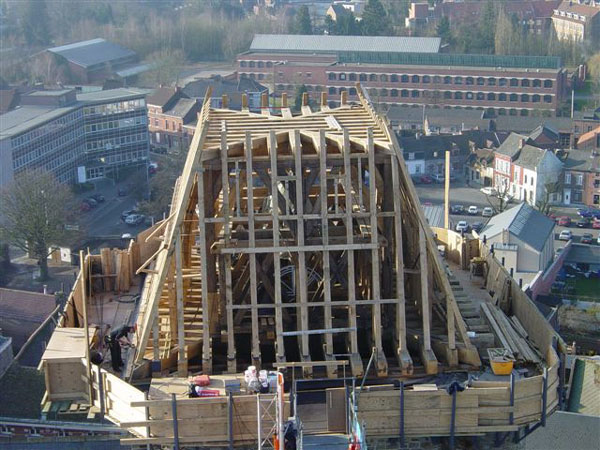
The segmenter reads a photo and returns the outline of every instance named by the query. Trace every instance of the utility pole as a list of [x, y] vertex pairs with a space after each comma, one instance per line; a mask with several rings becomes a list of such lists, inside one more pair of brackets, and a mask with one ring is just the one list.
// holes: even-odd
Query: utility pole
[[444, 228], [448, 230], [450, 225], [449, 222], [449, 200], [450, 178], [450, 151], [445, 151], [445, 179], [444, 202]]

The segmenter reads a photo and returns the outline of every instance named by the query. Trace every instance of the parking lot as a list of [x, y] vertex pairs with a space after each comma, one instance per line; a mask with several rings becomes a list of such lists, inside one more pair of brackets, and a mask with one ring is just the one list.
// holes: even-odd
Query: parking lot
[[[489, 218], [481, 215], [483, 208], [491, 206], [485, 194], [480, 191], [481, 186], [467, 186], [461, 181], [456, 181], [451, 184], [450, 189], [450, 205], [461, 205], [465, 208], [465, 213], [461, 214], [451, 214], [450, 218], [452, 229], [455, 229], [457, 223], [464, 220], [471, 226], [478, 222], [486, 224]], [[597, 240], [600, 230], [591, 228], [591, 224], [586, 228], [580, 228], [575, 225], [580, 218], [577, 212], [577, 206], [562, 206], [552, 207], [551, 212], [557, 217], [567, 216], [571, 218], [571, 222], [570, 226], [560, 226], [557, 224], [555, 228], [555, 249], [563, 246], [567, 243], [558, 239], [560, 232], [564, 230], [571, 230], [573, 237], [573, 242], [580, 243], [583, 235], [586, 233], [592, 234], [592, 245], [598, 245]], [[443, 206], [444, 202], [444, 184], [418, 184], [416, 187], [419, 198], [422, 204], [430, 204]], [[468, 215], [466, 211], [470, 205], [477, 206], [479, 211], [477, 215]], [[514, 207], [517, 203], [511, 202], [507, 208]]]

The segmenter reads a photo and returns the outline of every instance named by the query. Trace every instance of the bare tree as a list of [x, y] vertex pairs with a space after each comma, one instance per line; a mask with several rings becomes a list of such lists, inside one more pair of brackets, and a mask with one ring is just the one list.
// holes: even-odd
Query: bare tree
[[21, 173], [17, 179], [0, 191], [0, 235], [6, 242], [31, 254], [37, 259], [40, 267], [40, 280], [48, 279], [48, 270], [47, 259], [50, 253], [49, 248], [54, 245], [69, 243], [74, 238], [73, 233], [64, 229], [69, 222], [69, 217], [73, 210], [74, 199], [67, 185], [59, 183], [53, 174], [39, 170], [33, 170]]
[[541, 200], [536, 203], [536, 208], [542, 213], [546, 215], [550, 213], [550, 209], [553, 202], [553, 194], [559, 193], [562, 188], [562, 183], [560, 180], [555, 182], [551, 182], [544, 185], [544, 193]]
[[493, 188], [492, 193], [486, 196], [486, 199], [490, 205], [495, 211], [496, 213], [500, 213], [506, 210], [512, 198], [511, 194], [509, 192], [509, 183], [501, 183], [501, 184]]

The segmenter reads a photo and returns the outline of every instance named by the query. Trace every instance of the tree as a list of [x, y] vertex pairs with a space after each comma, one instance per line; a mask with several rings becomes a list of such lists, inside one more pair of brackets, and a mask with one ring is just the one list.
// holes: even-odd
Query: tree
[[362, 28], [363, 34], [368, 36], [387, 35], [391, 34], [392, 26], [391, 22], [380, 0], [368, 0], [363, 12], [362, 19]]
[[307, 92], [307, 88], [306, 85], [302, 84], [303, 85], [299, 85], [296, 89], [294, 103], [294, 108], [293, 106], [294, 111], [300, 111], [302, 104], [303, 94]]
[[443, 43], [451, 45], [454, 41], [450, 27], [450, 23], [447, 16], [442, 16], [442, 17], [436, 27], [436, 32], [438, 37], [440, 37]]
[[179, 50], [172, 51], [168, 50], [163, 50], [152, 53], [148, 58], [151, 69], [141, 76], [141, 84], [153, 87], [158, 86], [171, 86], [176, 82], [181, 68], [185, 62], [183, 51]]
[[181, 174], [187, 155], [187, 149], [182, 146], [179, 152], [174, 153], [170, 153], [163, 158], [157, 158], [159, 165], [159, 170], [150, 179], [150, 186], [151, 194], [149, 200], [141, 203], [141, 212], [156, 219], [162, 218], [163, 213], [169, 215], [169, 205], [171, 204], [174, 186], [177, 179]]
[[290, 30], [291, 33], [294, 34], [309, 35], [313, 33], [313, 30], [309, 11], [308, 6], [304, 5], [299, 8], [294, 17], [291, 23]]
[[544, 187], [544, 192], [542, 198], [536, 204], [536, 208], [542, 213], [546, 215], [550, 213], [550, 208], [554, 201], [554, 196], [559, 193], [562, 189], [562, 183], [559, 179], [558, 181], [546, 183]]
[[495, 30], [496, 20], [496, 11], [492, 1], [488, 0], [482, 11], [482, 18], [479, 27], [479, 31], [480, 47], [488, 51], [489, 53], [493, 53], [494, 49]]
[[22, 8], [21, 25], [24, 38], [29, 45], [40, 46], [48, 44], [50, 40], [49, 24], [50, 20], [48, 14], [46, 4], [44, 0], [28, 0], [22, 4]]
[[508, 182], [502, 183], [496, 186], [490, 195], [486, 195], [486, 199], [490, 205], [495, 211], [496, 213], [500, 213], [507, 209], [509, 203], [512, 198], [511, 194], [509, 192], [509, 184]]
[[65, 229], [74, 207], [74, 199], [67, 185], [59, 183], [52, 173], [39, 170], [32, 170], [21, 173], [16, 180], [5, 187], [0, 193], [0, 236], [6, 242], [31, 254], [37, 259], [40, 267], [40, 279], [45, 281], [48, 277], [47, 257], [50, 255], [49, 246], [68, 243], [73, 239], [73, 234]]
[[352, 11], [348, 11], [338, 15], [335, 27], [335, 34], [342, 35], [360, 35], [362, 31], [361, 27], [361, 23], [357, 21]]

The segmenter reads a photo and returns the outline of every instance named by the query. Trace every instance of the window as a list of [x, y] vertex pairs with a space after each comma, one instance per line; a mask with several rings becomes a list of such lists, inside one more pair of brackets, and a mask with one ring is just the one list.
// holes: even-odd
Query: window
[[401, 97], [409, 97], [409, 91], [405, 89], [401, 90]]
[[536, 94], [532, 95], [532, 102], [537, 103], [541, 102], [540, 101], [540, 96]]
[[409, 82], [409, 76], [407, 75], [402, 75], [401, 77], [401, 81], [402, 83], [406, 83]]
[[245, 67], [247, 66], [247, 62], [245, 61], [240, 61], [240, 67]]
[[312, 77], [312, 73], [310, 72], [306, 72], [305, 75], [306, 78], [310, 78]]
[[458, 76], [454, 78], [454, 84], [458, 85], [462, 85], [463, 83], [463, 78], [459, 76]]
[[445, 76], [444, 79], [444, 84], [451, 84], [452, 80], [453, 79], [449, 76]]
[[424, 75], [422, 79], [422, 83], [423, 83], [427, 84], [431, 82], [431, 77], [428, 75]]
[[551, 80], [544, 80], [544, 85], [543, 83], [544, 88], [552, 88], [553, 86], [553, 81]]
[[480, 100], [485, 100], [485, 94], [481, 92], [478, 92], [476, 95], [476, 99], [482, 101]]
[[328, 79], [331, 80], [336, 80], [336, 74], [334, 73], [329, 73], [328, 75]]
[[418, 90], [415, 90], [411, 91], [411, 97], [416, 98], [418, 98], [420, 96], [420, 92]]
[[398, 75], [394, 74], [392, 74], [390, 78], [391, 82], [398, 82]]
[[335, 87], [331, 87], [328, 89], [328, 93], [334, 95], [332, 94], [336, 94], [336, 89]]
[[507, 85], [507, 81], [506, 78], [500, 78], [498, 81], [498, 86], [505, 86]]
[[518, 95], [513, 93], [514, 94], [510, 94], [509, 99], [512, 102], [517, 102], [518, 100]]
[[534, 87], [541, 87], [541, 80], [537, 79], [534, 79], [532, 85]]
[[565, 175], [565, 184], [571, 184], [571, 174], [570, 172], [566, 172]]
[[379, 93], [380, 96], [383, 97], [387, 97], [388, 95], [388, 90], [386, 89], [381, 89]]
[[535, 182], [535, 178], [532, 176], [530, 179], [530, 185], [533, 186]]
[[576, 183], [578, 186], [582, 186], [583, 184], [583, 176], [582, 174], [578, 174], [576, 177]]
[[418, 75], [413, 75], [411, 78], [411, 82], [414, 83], [419, 83], [420, 78], [419, 77]]
[[254, 61], [250, 61], [248, 65], [250, 66], [248, 67], [253, 67], [251, 68], [255, 67], [255, 63]]
[[544, 95], [543, 99], [545, 103], [552, 103], [552, 96], [550, 95]]
[[339, 76], [339, 80], [344, 81], [346, 80], [346, 74], [344, 73], [340, 73]]
[[530, 100], [530, 96], [527, 94], [522, 94], [521, 97], [521, 102], [529, 102]]
[[346, 91], [346, 88], [344, 87], [340, 87], [338, 91], [339, 93], [340, 94], [341, 94]]
[[444, 99], [451, 99], [452, 97], [452, 92], [450, 91], [444, 91]]
[[524, 184], [527, 184], [528, 177], [526, 173], [524, 176]]
[[494, 78], [489, 78], [488, 81], [488, 86], [496, 86], [496, 79]]
[[462, 99], [463, 97], [463, 93], [461, 92], [455, 92], [454, 94], [454, 98], [457, 99]]
[[396, 89], [391, 89], [390, 93], [391, 97], [398, 97], [398, 90]]
[[354, 73], [350, 73], [349, 76], [349, 80], [352, 81], [356, 81], [357, 79], [357, 75]]
[[354, 96], [358, 95], [357, 94], [357, 92], [356, 88], [350, 88], [349, 91], [349, 95]]
[[258, 78], [259, 80], [263, 80], [264, 78], [264, 74], [260, 73], [262, 74], [258, 74]]
[[441, 77], [436, 75], [436, 76], [433, 77], [433, 83], [438, 84], [440, 84], [442, 82], [442, 78]]
[[366, 81], [367, 79], [367, 75], [363, 73], [359, 74], [359, 80], [362, 81]]
[[487, 100], [490, 101], [494, 101], [496, 100], [496, 96], [495, 93], [488, 93], [487, 96]]
[[369, 81], [377, 81], [378, 78], [376, 74], [370, 74], [369, 77]]
[[271, 68], [273, 65], [274, 64], [270, 61], [268, 61], [267, 63], [266, 61], [266, 66], [267, 68]]
[[501, 101], [506, 101], [507, 99], [507, 95], [504, 93], [500, 93], [498, 96], [498, 100]]
[[465, 82], [466, 85], [473, 85], [474, 83], [474, 78], [472, 77], [466, 77]]
[[523, 79], [521, 82], [521, 86], [524, 87], [530, 87], [530, 80], [528, 79]]
[[264, 67], [264, 62], [260, 61], [257, 63], [257, 67], [262, 68]]
[[383, 82], [388, 82], [388, 76], [386, 74], [382, 74], [381, 76], [380, 74], [380, 81]]
[[482, 77], [478, 77], [477, 80], [477, 85], [482, 86], [485, 84], [485, 79]]
[[518, 87], [519, 84], [518, 79], [514, 78], [511, 78], [509, 82], [509, 85], [512, 87]]
[[474, 96], [472, 92], [467, 92], [465, 96], [466, 99], [471, 100], [475, 97]]

